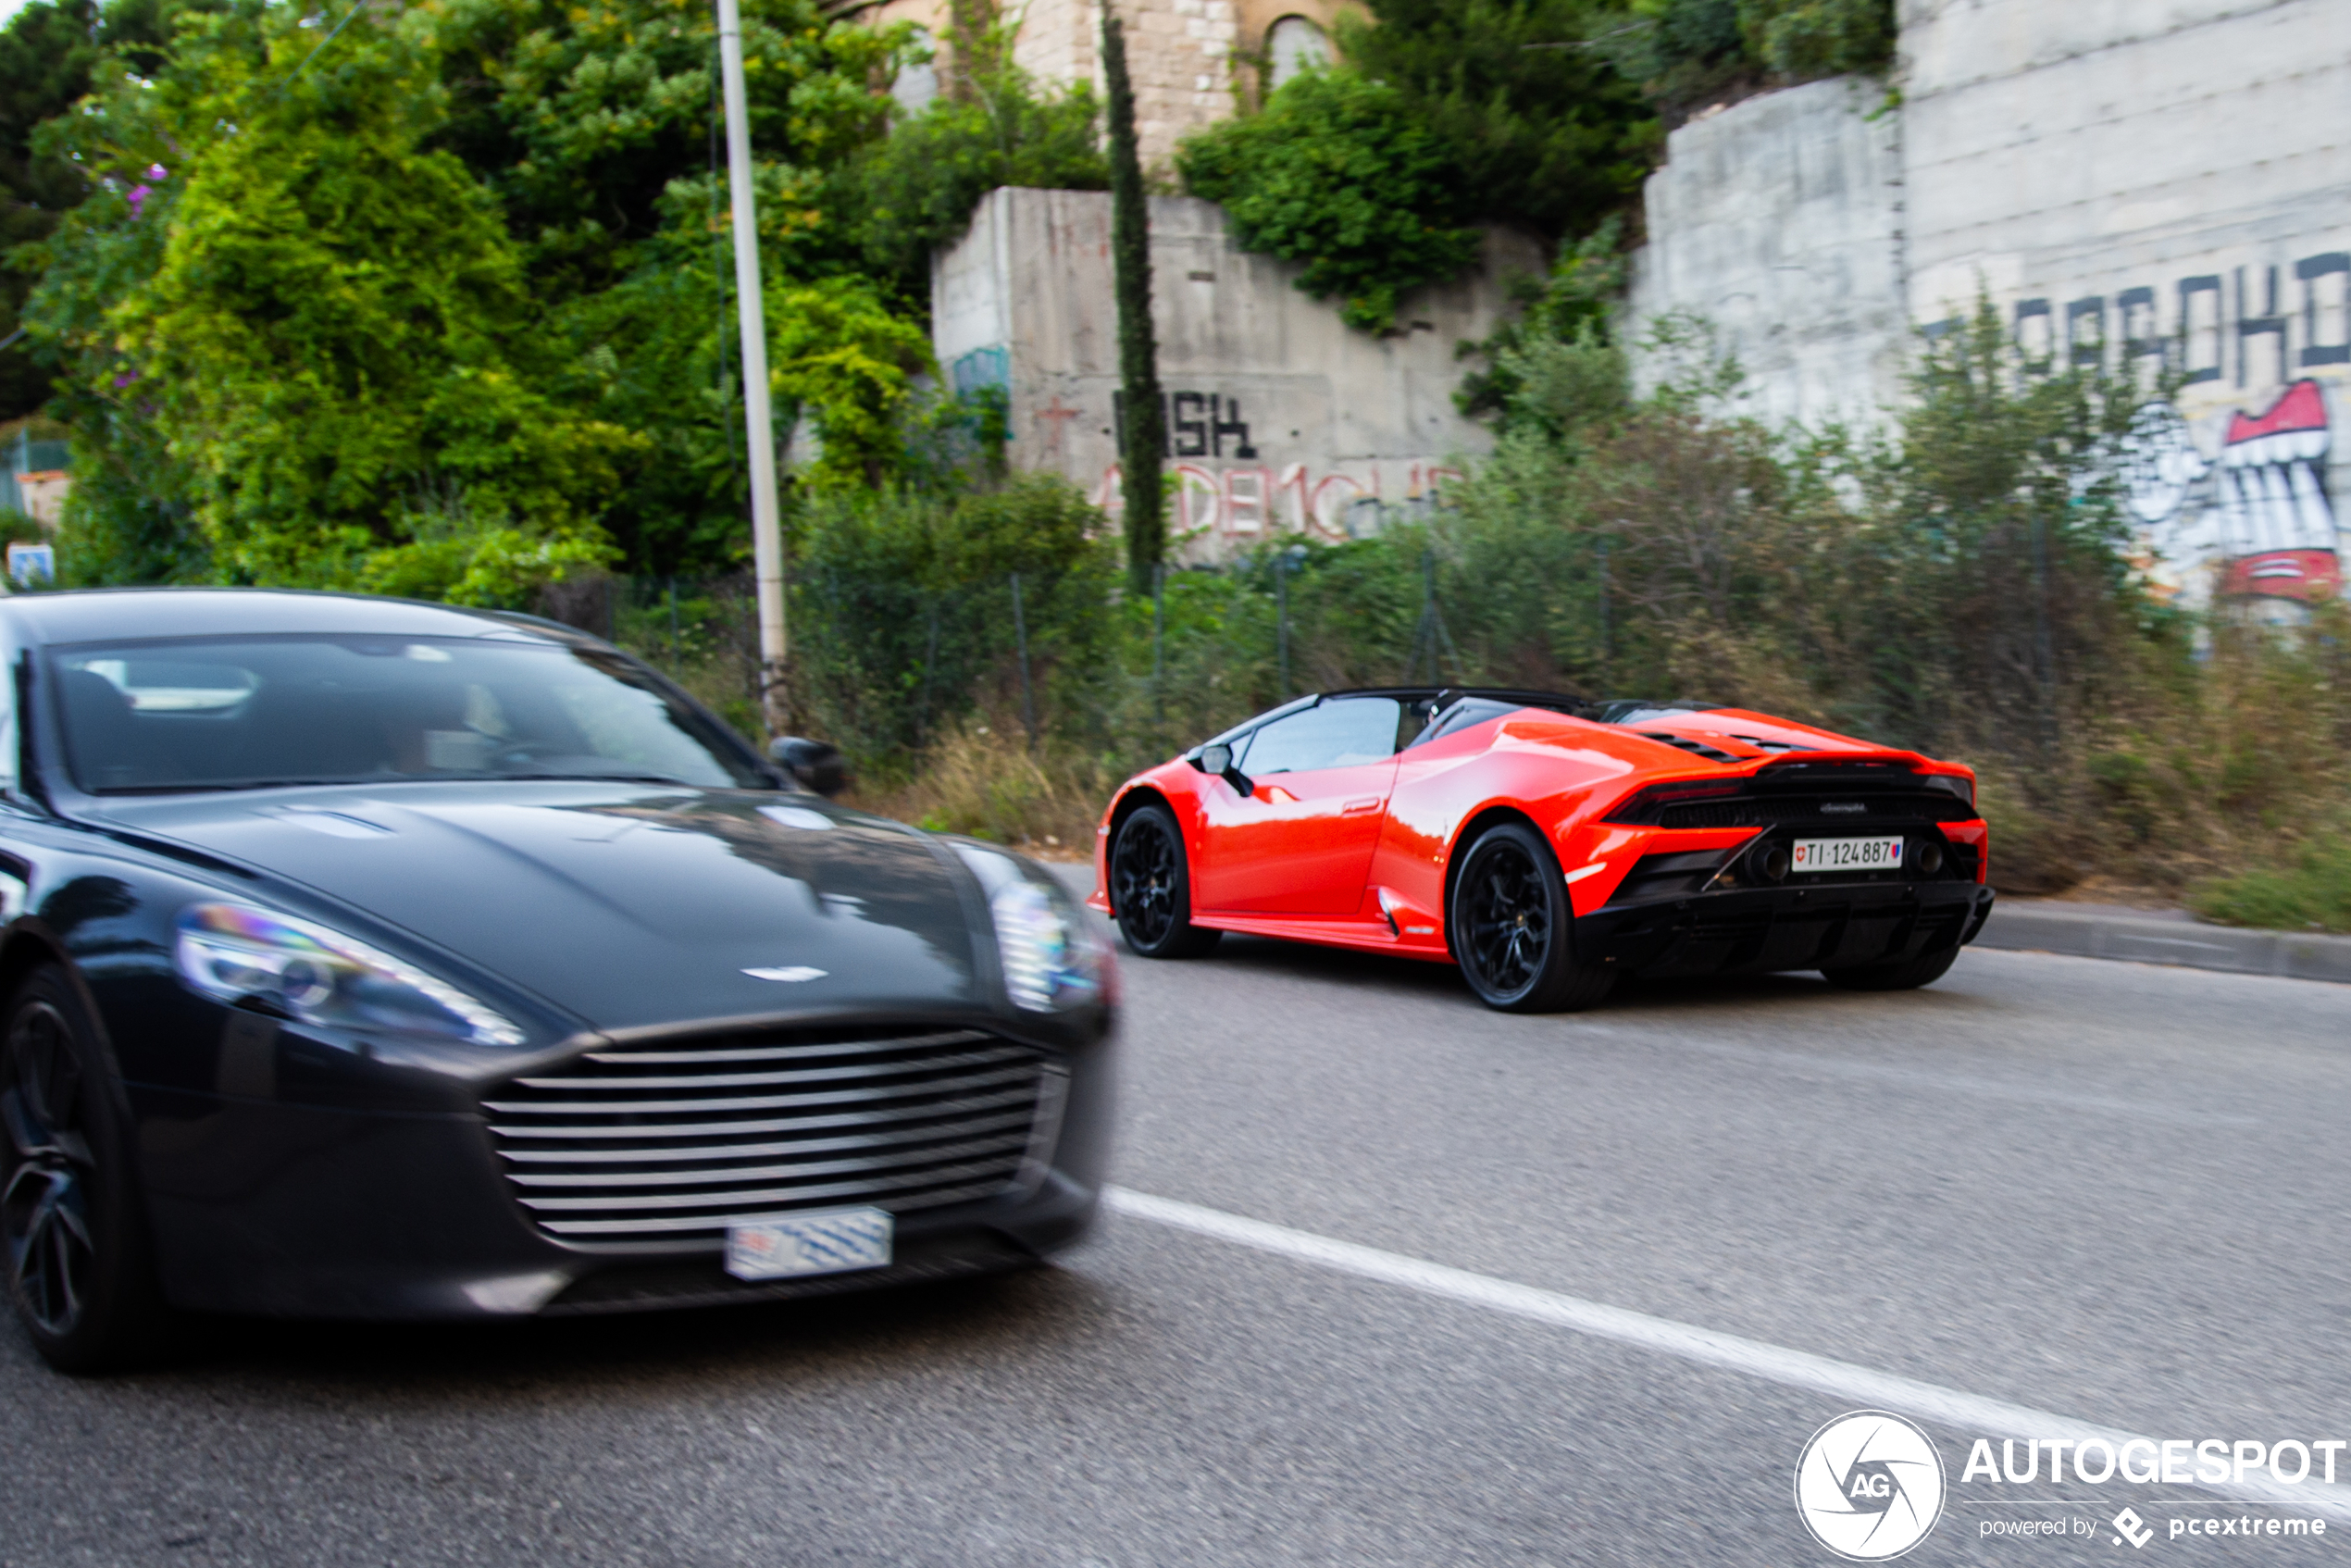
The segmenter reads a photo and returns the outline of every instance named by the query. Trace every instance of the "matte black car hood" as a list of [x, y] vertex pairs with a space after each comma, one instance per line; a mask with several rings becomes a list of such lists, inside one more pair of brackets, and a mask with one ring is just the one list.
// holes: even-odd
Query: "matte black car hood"
[[923, 835], [806, 796], [591, 782], [359, 786], [105, 802], [104, 817], [133, 832], [176, 841], [306, 886], [510, 980], [597, 1027], [611, 1028], [797, 1010], [967, 1006], [977, 1001], [971, 927], [956, 870]]

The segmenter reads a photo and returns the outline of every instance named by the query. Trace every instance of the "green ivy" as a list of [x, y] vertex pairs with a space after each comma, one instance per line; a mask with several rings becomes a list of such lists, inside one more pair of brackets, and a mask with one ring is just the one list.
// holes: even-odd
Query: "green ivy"
[[1462, 169], [1447, 143], [1420, 122], [1401, 91], [1348, 69], [1304, 72], [1272, 94], [1262, 113], [1220, 123], [1187, 140], [1177, 153], [1177, 165], [1191, 193], [1224, 205], [1236, 239], [1244, 248], [1306, 264], [1296, 286], [1317, 298], [1338, 297], [1348, 324], [1376, 333], [1391, 329], [1402, 292], [1455, 276], [1476, 255], [1478, 234], [1466, 226]]
[[[1566, 249], [1548, 277], [1520, 281], [1516, 292], [1520, 312], [1503, 322], [1486, 340], [1462, 345], [1462, 355], [1485, 361], [1465, 374], [1455, 402], [1464, 415], [1493, 417], [1498, 432], [1529, 420], [1555, 438], [1581, 420], [1586, 401], [1574, 367], [1589, 366], [1606, 390], [1623, 379], [1623, 355], [1612, 347], [1612, 320], [1624, 288], [1626, 267], [1622, 253], [1622, 224], [1611, 217], [1583, 241]], [[1603, 390], [1601, 401], [1613, 401], [1614, 393]]]
[[1661, 146], [1654, 111], [1606, 47], [1634, 21], [1623, 6], [1585, 0], [1368, 0], [1371, 21], [1342, 18], [1337, 32], [1344, 58], [1366, 77], [1387, 83], [1401, 97], [1405, 118], [1447, 146], [1458, 174], [1458, 212], [1444, 222], [1498, 222], [1555, 243], [1586, 232], [1636, 195]]
[[981, 196], [1001, 186], [1080, 190], [1106, 190], [1110, 172], [1099, 139], [1101, 107], [1089, 84], [1079, 83], [1064, 91], [1045, 91], [1013, 61], [1014, 30], [1000, 22], [968, 40], [940, 96], [868, 148], [849, 169], [849, 191], [859, 210], [858, 239], [866, 269], [927, 308], [930, 255], [961, 238]]
[[1898, 32], [1893, 0], [1738, 0], [1738, 22], [1752, 53], [1778, 76], [1795, 82], [1850, 72], [1879, 72], [1890, 66]]

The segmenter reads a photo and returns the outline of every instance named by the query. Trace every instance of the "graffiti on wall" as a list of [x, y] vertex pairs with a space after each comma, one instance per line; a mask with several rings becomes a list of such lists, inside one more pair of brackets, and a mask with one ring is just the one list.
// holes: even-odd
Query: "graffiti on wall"
[[[1459, 469], [1432, 462], [1368, 460], [1317, 475], [1300, 462], [1278, 470], [1262, 466], [1211, 467], [1192, 463], [1176, 462], [1174, 532], [1189, 541], [1188, 554], [1210, 557], [1250, 546], [1286, 531], [1332, 542], [1366, 536], [1382, 527], [1391, 507], [1416, 508], [1432, 503], [1440, 484], [1462, 478]], [[1113, 516], [1123, 513], [1122, 467], [1113, 462], [1106, 467], [1090, 500]]]
[[2218, 579], [2206, 586], [2223, 596], [2298, 599], [2334, 594], [2342, 588], [2337, 520], [2327, 479], [2332, 432], [2324, 391], [2317, 380], [2305, 378], [2293, 383], [2264, 409], [2231, 411], [2218, 453], [2208, 458], [2178, 408], [2167, 402], [2150, 402], [2136, 415], [2121, 453], [2121, 473], [2129, 509], [2145, 533], [2147, 554], [2173, 579], [2208, 563], [2218, 563]]
[[[2059, 302], [2047, 296], [2017, 301], [2010, 309], [2016, 351], [2026, 374], [2046, 374], [2060, 367], [2109, 367], [2126, 375], [2158, 369], [2180, 386], [2180, 401], [2152, 400], [2139, 410], [2119, 453], [2121, 476], [2152, 576], [2171, 592], [2295, 602], [2339, 592], [2343, 586], [2338, 523], [2329, 476], [2332, 442], [2328, 384], [2351, 364], [2351, 252], [2326, 252], [2283, 266], [2246, 267], [2179, 278], [2166, 295], [2146, 286]], [[2245, 394], [2223, 403], [2220, 387]]]
[[[1229, 443], [1232, 456], [1247, 461], [1259, 457], [1238, 398], [1192, 391], [1176, 391], [1162, 393], [1163, 428], [1166, 435], [1166, 455], [1173, 458], [1211, 456], [1225, 457]], [[1122, 427], [1125, 416], [1124, 392], [1113, 392], [1113, 429]]]
[[[2351, 252], [2335, 251], [2303, 257], [2287, 268], [2270, 266], [2181, 277], [2166, 294], [2148, 285], [2064, 300], [2046, 295], [2017, 300], [2010, 308], [2014, 341], [2024, 371], [2046, 375], [2061, 367], [2108, 366], [2127, 374], [2148, 361], [2181, 378], [2184, 388], [2233, 380], [2236, 388], [2281, 384], [2322, 366], [2351, 365]], [[1922, 329], [1931, 340], [1960, 328], [1961, 319], [1952, 316]]]
[[[1167, 459], [1175, 483], [1172, 527], [1188, 556], [1212, 559], [1285, 532], [1337, 542], [1377, 531], [1391, 508], [1426, 505], [1441, 483], [1462, 477], [1452, 467], [1424, 459], [1360, 459], [1317, 472], [1301, 461], [1277, 467], [1264, 461], [1237, 395], [1176, 389], [1163, 393]], [[1060, 467], [1067, 452], [1064, 431], [1085, 410], [1066, 407], [1058, 396], [1034, 411], [1044, 462]], [[1122, 467], [1114, 461], [1105, 466], [1089, 499], [1114, 517], [1123, 512]], [[1124, 417], [1124, 395], [1113, 392], [1111, 434]]]

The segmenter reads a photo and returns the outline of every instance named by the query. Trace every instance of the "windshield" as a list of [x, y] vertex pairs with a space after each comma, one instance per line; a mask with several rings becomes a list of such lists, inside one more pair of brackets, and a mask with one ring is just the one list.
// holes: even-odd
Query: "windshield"
[[711, 787], [774, 787], [710, 716], [658, 690], [637, 666], [616, 655], [540, 641], [316, 635], [176, 640], [62, 648], [51, 653], [70, 777], [90, 793], [256, 788], [289, 784], [499, 778], [618, 778]]

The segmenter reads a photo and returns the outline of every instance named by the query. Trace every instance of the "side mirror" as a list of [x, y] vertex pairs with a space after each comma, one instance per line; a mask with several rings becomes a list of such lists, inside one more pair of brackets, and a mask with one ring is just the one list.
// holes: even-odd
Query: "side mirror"
[[769, 743], [768, 755], [803, 787], [822, 796], [830, 797], [840, 794], [851, 781], [845, 760], [838, 749], [828, 742], [797, 737], [780, 737]]
[[1220, 776], [1239, 794], [1246, 796], [1253, 790], [1252, 782], [1234, 765], [1232, 747], [1221, 743], [1206, 746], [1192, 765], [1201, 772]]

